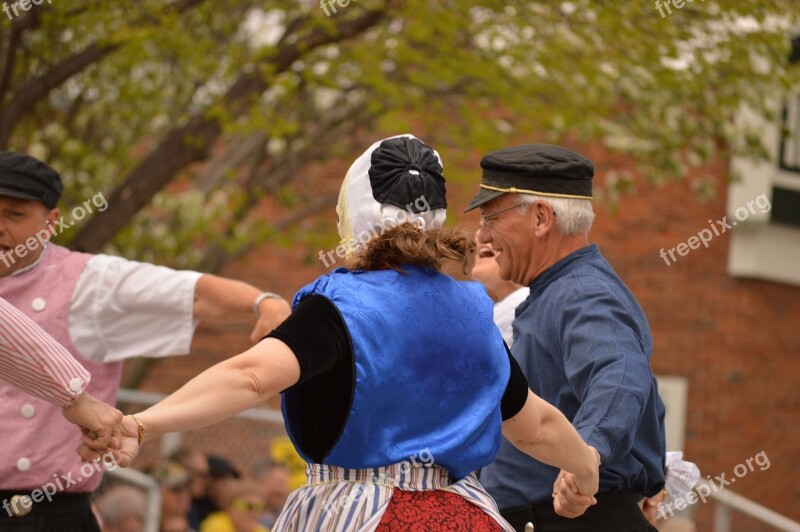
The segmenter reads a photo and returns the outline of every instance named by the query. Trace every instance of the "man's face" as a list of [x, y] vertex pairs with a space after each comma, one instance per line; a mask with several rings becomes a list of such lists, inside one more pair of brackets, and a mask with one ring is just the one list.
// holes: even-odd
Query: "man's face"
[[20, 199], [7, 196], [0, 196], [0, 277], [6, 276], [35, 262], [44, 250], [36, 234], [44, 240], [50, 239], [50, 224], [54, 223], [59, 214], [58, 209], [49, 210], [41, 201]]
[[189, 474], [190, 481], [189, 485], [191, 497], [197, 499], [206, 497], [210, 480], [208, 460], [205, 455], [199, 452], [193, 452], [190, 456], [184, 466]]
[[[498, 274], [501, 279], [523, 285], [527, 284], [526, 276], [532, 253], [534, 237], [534, 226], [530, 212], [530, 207], [511, 208], [520, 203], [519, 198], [514, 195], [506, 194], [480, 206], [481, 214], [490, 217], [489, 223], [483, 223], [477, 233], [476, 238], [479, 250], [482, 246], [489, 245], [494, 253], [494, 259], [498, 266]], [[495, 216], [491, 215], [505, 209], [510, 209]]]

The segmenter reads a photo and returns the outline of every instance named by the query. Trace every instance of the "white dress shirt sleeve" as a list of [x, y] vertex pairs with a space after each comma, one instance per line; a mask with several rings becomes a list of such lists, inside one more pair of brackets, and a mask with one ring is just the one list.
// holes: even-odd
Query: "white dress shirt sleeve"
[[500, 330], [505, 341], [509, 348], [513, 345], [513, 324], [516, 308], [530, 295], [530, 289], [527, 287], [521, 287], [509, 295], [504, 299], [496, 303], [494, 307], [494, 322]]
[[0, 297], [0, 378], [30, 394], [60, 407], [65, 407], [81, 394], [90, 380], [89, 373], [68, 351], [25, 315]]
[[181, 271], [106, 255], [96, 255], [89, 260], [77, 283], [71, 304], [69, 320], [69, 330], [71, 338], [82, 355], [97, 362], [108, 363], [139, 356], [162, 357], [188, 354], [197, 323], [193, 318], [194, 295], [196, 283], [202, 274], [190, 271]]

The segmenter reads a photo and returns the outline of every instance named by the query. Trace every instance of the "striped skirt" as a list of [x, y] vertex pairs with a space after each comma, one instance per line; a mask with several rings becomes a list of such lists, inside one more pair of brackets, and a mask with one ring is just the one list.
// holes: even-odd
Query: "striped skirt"
[[[393, 495], [422, 495], [419, 504], [434, 506], [450, 505], [458, 519], [475, 519], [469, 523], [488, 523], [488, 526], [478, 525], [460, 526], [456, 523], [446, 523], [441, 526], [424, 526], [419, 530], [484, 530], [513, 532], [513, 528], [501, 517], [494, 501], [472, 474], [454, 482], [447, 470], [432, 464], [411, 464], [407, 461], [393, 466], [363, 469], [350, 469], [318, 464], [307, 464], [307, 484], [294, 491], [289, 497], [283, 510], [272, 528], [272, 532], [353, 532], [370, 532], [384, 530], [407, 530], [407, 526], [391, 523], [409, 502], [409, 497], [395, 497], [403, 503], [391, 509]], [[459, 508], [466, 501], [468, 509], [475, 510], [471, 517]], [[382, 522], [385, 515], [388, 522]]]

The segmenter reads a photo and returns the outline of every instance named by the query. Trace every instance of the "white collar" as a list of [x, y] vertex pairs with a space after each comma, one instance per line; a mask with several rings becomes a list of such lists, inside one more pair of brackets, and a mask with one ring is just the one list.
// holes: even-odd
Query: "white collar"
[[22, 274], [31, 270], [38, 266], [42, 261], [44, 257], [47, 250], [47, 245], [45, 245], [43, 251], [35, 261], [29, 265], [22, 268], [13, 272], [10, 277], [13, 277]]

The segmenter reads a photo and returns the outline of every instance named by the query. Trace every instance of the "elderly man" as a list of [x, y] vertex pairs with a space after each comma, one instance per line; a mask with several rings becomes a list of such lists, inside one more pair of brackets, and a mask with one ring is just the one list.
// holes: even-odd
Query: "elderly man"
[[647, 320], [636, 299], [587, 237], [594, 217], [591, 203], [593, 166], [589, 160], [565, 148], [540, 143], [498, 150], [482, 158], [483, 177], [480, 190], [466, 210], [481, 208], [482, 224], [477, 236], [478, 243], [492, 245], [501, 278], [530, 287], [530, 296], [515, 311], [513, 352], [534, 392], [561, 410], [588, 444], [597, 449], [601, 455], [600, 486], [596, 505], [589, 508], [576, 502], [577, 490], [572, 476], [525, 456], [505, 440], [495, 462], [482, 470], [481, 480], [507, 519], [520, 532], [531, 522], [537, 532], [560, 531], [653, 531], [636, 502], [657, 493], [664, 487], [664, 410], [650, 366], [652, 339]]
[[[74, 252], [47, 242], [47, 237], [61, 221], [57, 204], [63, 188], [57, 171], [35, 158], [12, 152], [0, 152], [0, 296], [23, 312], [63, 346], [92, 374], [88, 392], [107, 403], [114, 404], [124, 359], [141, 356], [168, 356], [188, 353], [197, 322], [229, 315], [251, 316], [255, 311], [257, 322], [251, 338], [260, 339], [289, 314], [288, 303], [274, 294], [265, 293], [247, 284], [195, 272], [179, 271], [115, 257]], [[58, 482], [58, 492], [49, 500], [29, 502], [9, 514], [0, 511], [0, 530], [48, 530], [56, 526], [89, 531], [98, 529], [89, 507], [89, 495], [101, 481], [101, 474], [89, 474], [75, 453], [80, 434], [63, 418], [58, 407], [26, 395], [0, 381], [0, 424], [4, 430], [4, 442], [0, 455], [0, 498], [29, 497], [33, 491]]]

